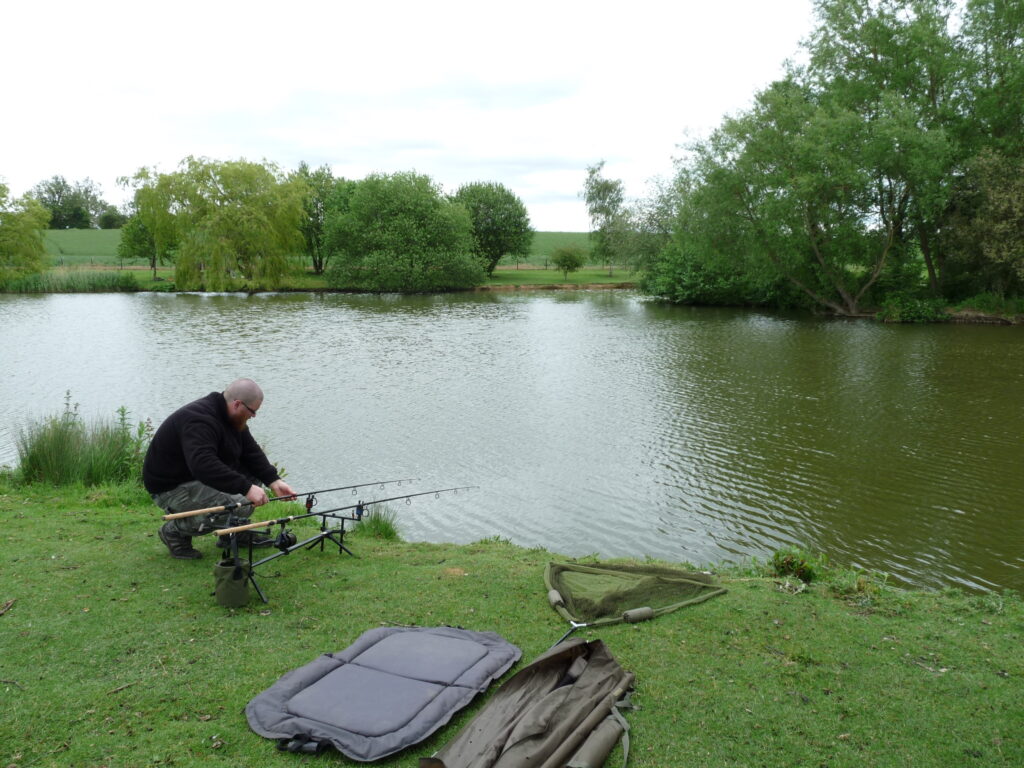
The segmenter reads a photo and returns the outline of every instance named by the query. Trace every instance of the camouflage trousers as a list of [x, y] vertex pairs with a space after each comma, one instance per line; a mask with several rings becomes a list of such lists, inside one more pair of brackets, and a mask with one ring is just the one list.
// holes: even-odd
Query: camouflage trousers
[[[180, 512], [238, 503], [247, 502], [245, 495], [227, 493], [217, 490], [198, 481], [189, 481], [178, 486], [172, 490], [152, 495], [155, 504], [167, 513]], [[228, 515], [203, 515], [179, 518], [168, 522], [182, 536], [196, 536], [211, 533], [214, 529], [227, 527]], [[243, 514], [248, 513], [249, 507], [237, 511]]]

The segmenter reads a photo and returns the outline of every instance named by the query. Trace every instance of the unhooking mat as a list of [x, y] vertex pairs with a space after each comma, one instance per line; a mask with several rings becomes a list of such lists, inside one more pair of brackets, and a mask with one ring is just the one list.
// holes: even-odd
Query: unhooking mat
[[522, 651], [497, 634], [445, 627], [429, 628], [385, 627], [366, 631], [346, 650], [322, 655], [306, 665], [285, 674], [274, 685], [251, 700], [245, 710], [250, 727], [261, 736], [279, 740], [279, 748], [315, 753], [328, 743], [353, 760], [370, 761], [390, 755], [429, 736], [520, 659]]
[[552, 607], [574, 626], [598, 626], [622, 621], [635, 622], [651, 618], [724, 594], [727, 590], [714, 583], [710, 575], [650, 564], [611, 564], [597, 563], [589, 565], [553, 562], [548, 564], [544, 577]]

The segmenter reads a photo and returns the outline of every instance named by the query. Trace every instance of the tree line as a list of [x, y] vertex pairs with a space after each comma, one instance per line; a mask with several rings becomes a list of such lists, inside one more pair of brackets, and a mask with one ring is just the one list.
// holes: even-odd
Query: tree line
[[602, 163], [589, 168], [583, 194], [592, 218], [595, 250], [608, 260], [631, 263], [644, 272], [645, 291], [681, 303], [806, 306], [850, 317], [887, 305], [905, 309], [915, 302], [935, 307], [979, 294], [1024, 297], [1024, 4], [1013, 0], [968, 0], [959, 14], [953, 0], [818, 0], [815, 4], [815, 29], [803, 44], [805, 63], [787, 63], [785, 76], [757, 93], [750, 108], [726, 118], [711, 135], [688, 146], [673, 178], [636, 203], [624, 203], [621, 182], [604, 178]]
[[[276, 288], [298, 268], [324, 275], [330, 287], [351, 290], [414, 292], [465, 289], [483, 283], [504, 255], [528, 256], [534, 235], [524, 203], [506, 187], [496, 182], [469, 182], [449, 196], [428, 176], [411, 172], [372, 175], [358, 181], [334, 177], [327, 165], [314, 170], [304, 163], [288, 174], [273, 164], [188, 157], [171, 174], [144, 167], [119, 182], [132, 192], [127, 214], [121, 218], [120, 257], [145, 262], [155, 271], [161, 265], [173, 265], [175, 286], [183, 290], [224, 290], [241, 286]], [[72, 185], [56, 176], [17, 201], [10, 200], [6, 186], [0, 189], [0, 282], [44, 269], [44, 251], [38, 230], [50, 226], [84, 228], [103, 218], [108, 208], [90, 181]], [[17, 219], [19, 226], [2, 226]]]
[[51, 215], [47, 225], [51, 229], [116, 229], [122, 227], [128, 216], [103, 198], [101, 188], [89, 178], [79, 181], [70, 182], [61, 175], [56, 175], [51, 178], [40, 182], [29, 192], [29, 196], [38, 201]]
[[222, 162], [189, 156], [173, 174], [144, 168], [123, 182], [133, 190], [132, 214], [122, 230], [121, 256], [146, 259], [154, 270], [161, 262], [174, 264], [176, 285], [182, 289], [222, 290], [240, 282], [274, 288], [291, 272], [294, 254], [304, 254], [313, 273], [324, 275], [329, 286], [349, 290], [416, 292], [453, 290], [480, 285], [505, 254], [529, 254], [533, 233], [524, 203], [501, 183], [479, 182], [464, 185], [449, 196], [428, 176], [411, 172], [372, 175], [358, 181], [334, 177], [327, 165], [314, 170], [303, 162], [295, 172], [285, 173], [272, 164], [237, 161]]

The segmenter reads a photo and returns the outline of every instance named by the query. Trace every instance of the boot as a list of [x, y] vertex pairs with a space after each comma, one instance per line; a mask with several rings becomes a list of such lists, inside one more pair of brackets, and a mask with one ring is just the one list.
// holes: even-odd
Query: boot
[[198, 559], [202, 557], [202, 553], [193, 548], [191, 544], [191, 537], [180, 534], [173, 526], [173, 523], [169, 521], [162, 526], [158, 532], [159, 537], [163, 543], [167, 546], [172, 557], [178, 559]]

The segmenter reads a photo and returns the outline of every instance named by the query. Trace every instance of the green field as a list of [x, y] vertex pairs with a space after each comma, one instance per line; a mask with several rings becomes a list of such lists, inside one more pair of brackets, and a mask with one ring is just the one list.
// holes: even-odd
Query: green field
[[44, 240], [46, 250], [55, 266], [94, 265], [115, 265], [119, 263], [117, 249], [121, 234], [119, 230], [68, 229], [70, 230], [46, 230]]
[[[120, 240], [120, 230], [45, 230], [45, 248], [56, 266], [91, 265], [119, 265], [117, 247]], [[537, 232], [534, 237], [530, 257], [520, 262], [542, 266], [555, 248], [576, 244], [588, 252], [590, 246], [588, 232]], [[514, 265], [514, 260], [508, 259], [506, 263]]]
[[[536, 232], [533, 239], [529, 263], [537, 265], [545, 265], [554, 250], [558, 248], [574, 245], [578, 246], [589, 254], [590, 248], [589, 232]], [[510, 259], [509, 263], [513, 263]]]

